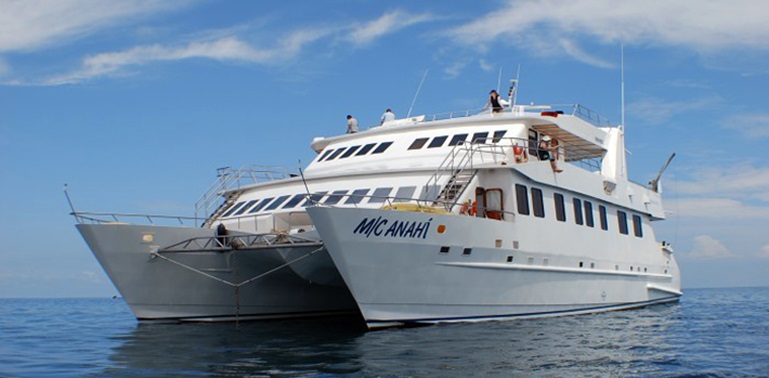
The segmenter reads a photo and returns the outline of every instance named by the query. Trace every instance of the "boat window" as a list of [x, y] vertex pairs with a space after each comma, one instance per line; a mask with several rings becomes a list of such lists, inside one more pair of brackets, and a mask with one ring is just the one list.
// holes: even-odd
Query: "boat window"
[[638, 215], [634, 215], [632, 216], [634, 231], [634, 235], [637, 237], [643, 237], [642, 228], [642, 221], [640, 216]]
[[346, 147], [345, 147], [337, 149], [333, 154], [330, 155], [326, 161], [329, 161], [334, 159], [340, 155], [345, 149], [346, 151]]
[[348, 198], [345, 202], [345, 204], [357, 204], [361, 202], [364, 197], [368, 192], [371, 189], [365, 188], [367, 189], [358, 189], [353, 191], [353, 192]]
[[492, 143], [498, 143], [504, 136], [506, 134], [507, 130], [497, 130], [499, 131], [495, 131], [493, 136]]
[[372, 144], [368, 144], [364, 145], [356, 155], [357, 156], [365, 155], [367, 153], [377, 144], [375, 143], [370, 143]]
[[237, 203], [233, 206], [224, 214], [223, 213], [223, 217], [227, 217], [240, 208], [245, 202], [246, 201], [242, 201]]
[[391, 187], [384, 187], [382, 188], [376, 188], [374, 192], [368, 202], [369, 203], [384, 203], [389, 195], [393, 188]]
[[408, 202], [414, 199], [414, 194], [416, 190], [416, 186], [408, 186], [406, 187], [402, 187], [397, 190], [394, 200], [394, 202]]
[[333, 150], [334, 149], [328, 149], [322, 152], [324, 153], [319, 157], [317, 161], [319, 162], [325, 159]]
[[254, 213], [255, 213], [261, 210], [269, 203], [275, 198], [273, 197], [268, 198], [264, 199], [251, 210], [250, 209], [249, 214]]
[[577, 198], [573, 198], [573, 203], [575, 219], [575, 223], [579, 225], [583, 225], [584, 223], [583, 219], [582, 206], [581, 200]]
[[528, 139], [529, 155], [532, 156], [538, 156], [538, 149], [539, 151], [538, 142], [538, 134], [535, 130], [529, 129], [528, 134]]
[[554, 193], [554, 198], [556, 214], [556, 218], [558, 221], [565, 222], [566, 220], [565, 203], [563, 194], [558, 193]]
[[584, 201], [585, 224], [589, 227], [594, 227], [594, 223], [593, 210], [592, 203], [588, 201]]
[[373, 154], [378, 154], [383, 152], [391, 146], [393, 142], [383, 142], [385, 143], [381, 143], [372, 153]]
[[454, 135], [449, 143], [449, 146], [453, 146], [457, 145], [464, 144], [466, 141], [468, 134], [456, 134], [458, 135]]
[[265, 209], [267, 211], [276, 209], [291, 196], [289, 195], [284, 195], [279, 197], [273, 202]]
[[486, 217], [491, 219], [500, 220], [504, 220], [503, 193], [502, 189], [498, 188], [494, 188], [485, 190], [484, 195], [484, 208]]
[[305, 201], [302, 205], [302, 207], [306, 207], [317, 203], [321, 200], [320, 199], [326, 195], [327, 191], [322, 191], [324, 192], [317, 192], [310, 195]]
[[415, 140], [414, 140], [410, 146], [409, 145], [408, 150], [411, 150], [418, 149], [422, 148], [429, 138], [419, 138]]
[[420, 193], [419, 200], [432, 201], [436, 200], [439, 194], [440, 188], [438, 185], [425, 185]]
[[358, 146], [353, 146], [348, 149], [340, 158], [340, 159], [349, 157], [350, 156], [357, 150], [360, 148], [360, 145], [356, 145]]
[[543, 194], [541, 189], [532, 187], [531, 189], [532, 201], [533, 213], [535, 217], [544, 218], [545, 216], [543, 198]]
[[608, 230], [608, 223], [606, 207], [602, 205], [599, 205], [599, 212], [601, 225], [601, 229], [604, 230]]
[[332, 192], [324, 202], [324, 204], [329, 205], [334, 205], [338, 203], [344, 196], [347, 192], [347, 190], [339, 190]]
[[486, 143], [486, 140], [488, 136], [488, 132], [479, 132], [473, 134], [472, 141], [474, 143]]
[[628, 231], [627, 216], [625, 212], [618, 210], [617, 213], [618, 218], [619, 232], [622, 234], [626, 235], [629, 233]]
[[436, 137], [432, 140], [428, 146], [428, 148], [435, 148], [440, 147], [444, 144], [448, 137], [448, 136], [443, 135], [445, 136], [440, 136]]
[[243, 213], [248, 209], [255, 203], [259, 200], [257, 199], [258, 200], [254, 200], [248, 201], [243, 207], [242, 205], [241, 209], [234, 213], [233, 215], [239, 215]]
[[516, 184], [515, 189], [516, 187], [516, 191], [517, 209], [518, 213], [524, 215], [529, 215], [530, 213], [528, 201], [528, 195], [526, 186], [520, 184]]
[[283, 207], [283, 209], [287, 209], [292, 208], [298, 205], [306, 195], [305, 193], [295, 194]]

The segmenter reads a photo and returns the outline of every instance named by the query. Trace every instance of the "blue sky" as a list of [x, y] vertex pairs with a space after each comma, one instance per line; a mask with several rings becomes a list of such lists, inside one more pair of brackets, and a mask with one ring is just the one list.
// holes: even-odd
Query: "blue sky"
[[769, 110], [766, 105], [769, 83], [769, 3], [756, 1], [675, 1], [621, 2], [602, 0], [387, 2], [363, 0], [311, 2], [199, 1], [0, 0], [0, 297], [104, 296], [116, 293], [77, 232], [61, 188], [67, 182], [77, 210], [192, 215], [194, 203], [215, 179], [216, 168], [252, 164], [295, 167], [312, 159], [310, 139], [344, 132], [346, 114], [354, 114], [364, 127], [375, 124], [386, 107], [405, 117], [424, 73], [428, 73], [411, 115], [480, 108], [502, 72], [503, 82], [521, 72], [519, 103], [554, 104], [580, 103], [620, 123], [620, 45], [624, 45], [628, 160], [631, 179], [642, 183], [652, 178], [671, 152], [678, 153], [663, 180], [669, 220], [656, 224], [657, 238], [673, 242], [683, 273], [684, 288], [769, 285], [769, 152]]

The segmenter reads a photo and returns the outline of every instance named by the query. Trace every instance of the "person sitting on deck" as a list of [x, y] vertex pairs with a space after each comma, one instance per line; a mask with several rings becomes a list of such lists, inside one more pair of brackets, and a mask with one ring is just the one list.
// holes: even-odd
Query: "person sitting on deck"
[[386, 122], [392, 121], [396, 119], [396, 117], [395, 115], [389, 107], [383, 115], [382, 115], [380, 124], [384, 124]]
[[539, 160], [549, 160], [550, 162], [551, 168], [555, 173], [559, 173], [563, 171], [562, 169], [558, 169], [557, 166], [556, 160], [558, 153], [558, 146], [557, 142], [553, 143], [550, 136], [544, 135], [541, 139], [539, 146], [538, 154]]
[[505, 106], [509, 105], [507, 101], [500, 97], [496, 90], [491, 90], [489, 94], [489, 99], [484, 107], [484, 109], [491, 107], [492, 113], [498, 113], [502, 112]]

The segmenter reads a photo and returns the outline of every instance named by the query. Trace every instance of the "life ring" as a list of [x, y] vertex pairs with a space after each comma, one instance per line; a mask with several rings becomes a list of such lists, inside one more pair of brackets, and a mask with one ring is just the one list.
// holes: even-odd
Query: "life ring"
[[527, 161], [527, 154], [523, 146], [521, 146], [516, 145], [512, 147], [513, 149], [514, 158], [516, 163], [522, 163]]

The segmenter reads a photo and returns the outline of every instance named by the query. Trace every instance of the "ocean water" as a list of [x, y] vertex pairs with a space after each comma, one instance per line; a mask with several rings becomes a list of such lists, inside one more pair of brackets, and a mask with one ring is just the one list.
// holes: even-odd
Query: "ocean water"
[[229, 377], [294, 376], [349, 377], [452, 377], [483, 376], [606, 377], [610, 376], [713, 377], [769, 376], [769, 288], [687, 289], [680, 303], [654, 306], [636, 310], [567, 317], [467, 324], [454, 324], [366, 331], [358, 317], [216, 324], [140, 324], [134, 320], [126, 304], [119, 299], [0, 299], [0, 377], [43, 377], [220, 376]]

